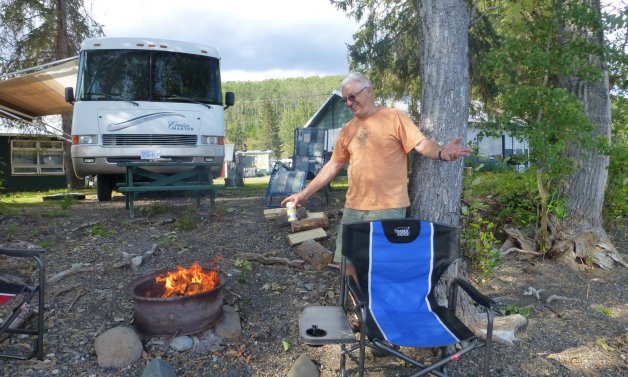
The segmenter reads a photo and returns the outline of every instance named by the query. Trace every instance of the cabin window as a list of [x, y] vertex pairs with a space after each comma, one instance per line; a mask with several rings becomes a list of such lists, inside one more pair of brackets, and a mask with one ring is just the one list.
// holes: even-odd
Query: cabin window
[[65, 174], [63, 164], [63, 146], [62, 141], [52, 140], [23, 140], [15, 139], [11, 141], [11, 171], [12, 175], [61, 175]]

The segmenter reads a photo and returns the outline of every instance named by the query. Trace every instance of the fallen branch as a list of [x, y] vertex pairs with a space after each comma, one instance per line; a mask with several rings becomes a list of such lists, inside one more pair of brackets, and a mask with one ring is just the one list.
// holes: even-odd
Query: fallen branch
[[546, 305], [548, 305], [553, 301], [558, 300], [569, 301], [584, 302], [583, 300], [576, 298], [567, 297], [563, 296], [555, 295], [551, 295], [545, 300]]
[[76, 227], [71, 230], [72, 232], [83, 229], [89, 227], [91, 227], [100, 223], [102, 222], [100, 221], [96, 221], [92, 222], [86, 223], [80, 225]]
[[304, 268], [305, 261], [301, 259], [292, 260], [285, 258], [264, 256], [260, 254], [252, 253], [239, 253], [239, 255], [250, 261], [257, 261], [261, 263], [266, 265], [275, 264], [285, 265], [290, 267], [302, 269]]
[[71, 310], [71, 309], [78, 300], [81, 297], [85, 294], [87, 290], [86, 289], [82, 289], [78, 291], [75, 297], [68, 307], [67, 309], [68, 311]]
[[54, 284], [67, 277], [74, 274], [79, 272], [102, 271], [103, 269], [102, 265], [98, 265], [96, 266], [87, 266], [73, 267], [69, 269], [60, 272], [52, 276], [47, 280], [47, 284]]
[[504, 230], [510, 237], [518, 242], [522, 249], [528, 251], [532, 251], [536, 250], [534, 241], [529, 238], [523, 234], [520, 230], [510, 227], [505, 227]]
[[149, 250], [145, 252], [141, 255], [131, 254], [124, 252], [122, 253], [123, 257], [122, 256], [122, 261], [115, 263], [111, 268], [120, 268], [129, 265], [135, 273], [139, 268], [148, 258], [152, 257], [158, 248], [158, 244], [153, 244]]
[[542, 299], [540, 297], [540, 293], [545, 291], [545, 289], [538, 289], [538, 290], [533, 287], [528, 287], [523, 293], [523, 295], [528, 296], [535, 296], [538, 300]]
[[500, 252], [500, 256], [503, 257], [513, 252], [517, 252], [525, 254], [530, 254], [538, 256], [542, 256], [544, 254], [543, 253], [535, 251], [521, 249], [516, 247], [512, 247], [502, 252]]
[[54, 299], [55, 298], [64, 293], [84, 285], [83, 283], [74, 283], [76, 284], [71, 284], [62, 286], [58, 286], [52, 289], [50, 293]]

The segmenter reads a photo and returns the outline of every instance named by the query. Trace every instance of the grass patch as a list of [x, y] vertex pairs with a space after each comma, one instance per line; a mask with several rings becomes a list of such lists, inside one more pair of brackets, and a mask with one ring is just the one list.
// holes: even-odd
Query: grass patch
[[199, 222], [199, 218], [195, 209], [188, 208], [176, 219], [175, 224], [175, 228], [179, 230], [188, 231], [195, 230]]
[[600, 304], [594, 304], [590, 306], [597, 312], [609, 317], [615, 317], [615, 314], [612, 309], [604, 306]]
[[159, 215], [168, 213], [172, 210], [171, 209], [170, 207], [164, 204], [158, 203], [143, 207], [139, 208], [139, 212], [147, 217], [155, 217]]

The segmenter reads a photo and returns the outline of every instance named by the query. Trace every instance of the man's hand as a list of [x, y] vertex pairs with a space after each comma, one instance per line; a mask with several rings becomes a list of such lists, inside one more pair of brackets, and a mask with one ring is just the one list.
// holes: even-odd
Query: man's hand
[[301, 197], [301, 192], [290, 195], [291, 196], [286, 197], [281, 203], [281, 206], [285, 206], [286, 203], [292, 201], [296, 207], [300, 206], [302, 202], [303, 202], [307, 199]]
[[460, 145], [464, 138], [460, 136], [452, 140], [439, 151], [439, 158], [446, 161], [453, 161], [457, 159], [461, 156], [469, 156], [473, 150], [468, 147]]

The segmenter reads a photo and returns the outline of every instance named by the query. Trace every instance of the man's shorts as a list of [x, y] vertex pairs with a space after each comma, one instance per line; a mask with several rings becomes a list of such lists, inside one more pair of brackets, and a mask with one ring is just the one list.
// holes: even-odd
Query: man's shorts
[[402, 218], [406, 218], [406, 207], [402, 208], [397, 208], [378, 210], [358, 210], [347, 208], [343, 208], [343, 215], [338, 229], [336, 243], [336, 248], [333, 262], [340, 263], [342, 255], [342, 229], [344, 224], [367, 221]]

